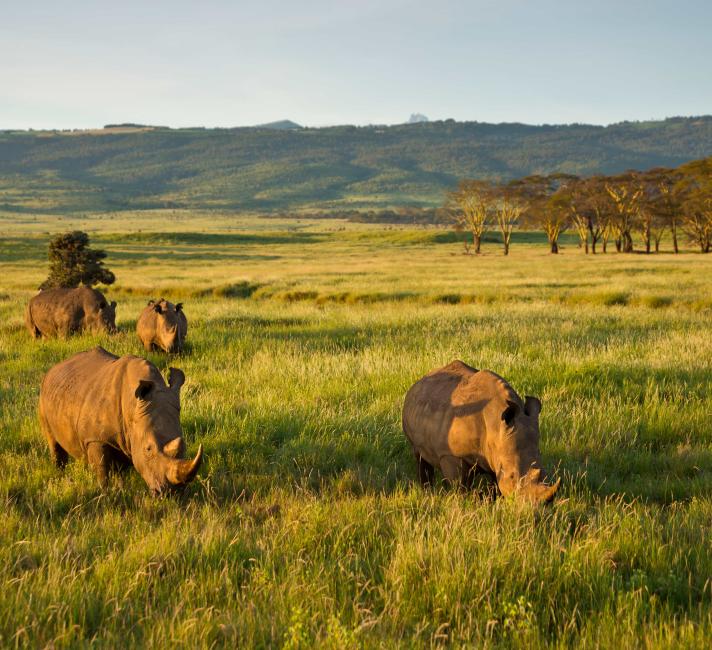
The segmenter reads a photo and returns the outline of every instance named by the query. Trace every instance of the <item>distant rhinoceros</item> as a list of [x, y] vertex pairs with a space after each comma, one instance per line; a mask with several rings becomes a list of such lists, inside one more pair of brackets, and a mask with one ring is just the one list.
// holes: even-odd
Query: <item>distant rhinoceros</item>
[[183, 348], [188, 326], [182, 303], [173, 304], [162, 298], [158, 301], [151, 300], [143, 310], [137, 322], [137, 333], [146, 351], [150, 351], [155, 348], [161, 349], [168, 353], [181, 352]]
[[39, 413], [41, 429], [48, 442], [51, 456], [58, 467], [63, 467], [70, 456], [86, 460], [95, 472], [102, 487], [107, 486], [109, 469], [133, 465], [154, 493], [160, 493], [168, 488], [184, 486], [195, 477], [202, 459], [202, 445], [193, 460], [183, 460], [185, 448], [179, 417], [180, 406], [179, 391], [186, 378], [181, 370], [170, 368], [167, 386], [157, 368], [147, 360], [132, 356], [118, 357], [99, 347], [77, 354], [51, 368], [43, 379], [40, 392]]
[[25, 311], [25, 323], [33, 338], [58, 336], [63, 337], [86, 330], [96, 333], [102, 332], [115, 333], [117, 329], [115, 324], [116, 302], [108, 303], [102, 292], [87, 286], [75, 288], [61, 288], [44, 290], [31, 298]]
[[440, 468], [446, 480], [470, 485], [473, 473], [481, 472], [494, 479], [502, 495], [516, 494], [534, 501], [552, 501], [561, 480], [550, 486], [544, 482], [539, 449], [539, 414], [542, 406], [538, 398], [527, 396], [524, 402], [503, 378], [488, 370], [477, 370], [457, 360], [444, 367], [431, 372], [413, 385], [406, 395], [403, 412], [403, 430], [412, 446], [418, 467], [419, 481], [426, 486], [434, 482], [434, 467]]

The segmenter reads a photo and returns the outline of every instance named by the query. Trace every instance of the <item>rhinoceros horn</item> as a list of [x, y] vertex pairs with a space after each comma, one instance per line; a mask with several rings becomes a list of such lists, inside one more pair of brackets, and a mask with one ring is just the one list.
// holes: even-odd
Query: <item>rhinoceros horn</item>
[[542, 480], [542, 470], [539, 468], [532, 468], [527, 472], [522, 489], [525, 495], [534, 501], [547, 503], [552, 501], [560, 485], [561, 479], [559, 478], [553, 485], [548, 485]]
[[188, 460], [170, 459], [167, 472], [167, 480], [174, 485], [185, 485], [194, 479], [198, 471], [202, 461], [203, 450], [201, 444], [194, 459]]

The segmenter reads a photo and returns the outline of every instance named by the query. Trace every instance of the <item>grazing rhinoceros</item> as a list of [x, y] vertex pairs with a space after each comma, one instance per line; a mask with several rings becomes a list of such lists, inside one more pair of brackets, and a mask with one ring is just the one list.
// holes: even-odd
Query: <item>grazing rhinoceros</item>
[[541, 464], [538, 419], [542, 404], [537, 398], [528, 396], [523, 401], [503, 378], [488, 370], [477, 370], [457, 360], [444, 367], [433, 371], [414, 384], [406, 395], [403, 412], [403, 429], [412, 446], [418, 466], [419, 481], [424, 485], [433, 484], [435, 467], [440, 468], [446, 480], [469, 486], [474, 472], [480, 471], [495, 479], [501, 495], [519, 494], [533, 501], [552, 501], [561, 480], [552, 485], [545, 484]]
[[116, 302], [108, 303], [102, 292], [87, 286], [75, 288], [61, 288], [44, 290], [32, 297], [27, 306], [25, 314], [26, 327], [34, 338], [59, 336], [65, 337], [71, 334], [87, 330], [97, 333], [102, 332], [115, 333], [117, 329], [115, 324]]
[[181, 370], [170, 368], [168, 387], [157, 368], [145, 359], [132, 356], [118, 357], [99, 347], [75, 355], [51, 368], [43, 379], [39, 402], [40, 425], [49, 445], [51, 456], [59, 468], [65, 465], [69, 455], [86, 460], [94, 470], [102, 487], [107, 486], [109, 469], [134, 465], [154, 494], [170, 488], [184, 486], [195, 477], [202, 460], [202, 445], [193, 460], [183, 460], [185, 448], [179, 417], [180, 406], [179, 391], [186, 378]]
[[151, 300], [143, 310], [137, 322], [137, 332], [147, 352], [157, 348], [169, 353], [182, 351], [187, 333], [187, 320], [182, 308], [182, 303], [173, 304], [162, 298], [158, 301]]

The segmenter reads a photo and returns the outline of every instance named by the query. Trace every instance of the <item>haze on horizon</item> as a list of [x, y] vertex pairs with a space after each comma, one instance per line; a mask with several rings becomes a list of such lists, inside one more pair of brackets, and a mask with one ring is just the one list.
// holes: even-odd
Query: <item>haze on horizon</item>
[[404, 123], [416, 111], [430, 118], [542, 124], [581, 122], [598, 124], [712, 113], [712, 87], [708, 63], [712, 60], [712, 4], [701, 0], [680, 0], [674, 4], [660, 0], [594, 3], [558, 0], [444, 0], [440, 2], [389, 0], [279, 2], [275, 0], [229, 2], [225, 0], [136, 2], [30, 0], [3, 6], [0, 31], [0, 129], [89, 128], [120, 121], [173, 126], [242, 126], [287, 119], [306, 125]]

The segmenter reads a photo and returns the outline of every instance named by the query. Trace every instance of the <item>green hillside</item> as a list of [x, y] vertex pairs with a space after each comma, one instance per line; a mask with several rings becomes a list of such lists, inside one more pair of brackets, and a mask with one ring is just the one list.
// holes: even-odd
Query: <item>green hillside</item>
[[305, 208], [323, 209], [404, 205], [429, 206], [441, 204], [444, 192], [463, 177], [504, 178], [558, 171], [580, 174], [613, 173], [631, 168], [644, 169], [656, 166], [673, 166], [712, 154], [712, 116], [649, 122], [625, 122], [605, 127], [588, 125], [542, 126], [445, 121], [391, 126], [304, 128], [179, 129], [123, 127], [81, 132], [0, 132], [0, 211], [66, 211], [164, 207], [240, 209], [266, 211]]

